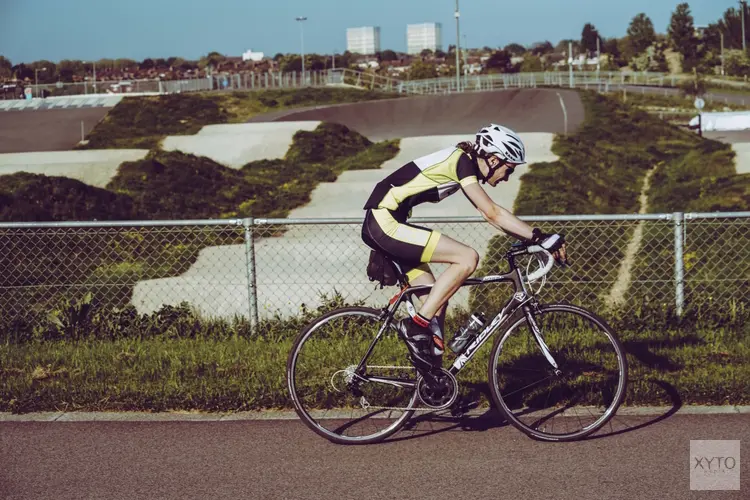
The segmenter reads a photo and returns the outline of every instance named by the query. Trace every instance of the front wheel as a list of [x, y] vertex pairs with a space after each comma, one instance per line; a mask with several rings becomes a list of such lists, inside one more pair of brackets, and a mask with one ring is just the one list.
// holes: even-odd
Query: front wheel
[[[297, 414], [310, 429], [329, 440], [341, 444], [367, 444], [381, 441], [399, 430], [413, 414], [417, 398], [416, 383], [416, 371], [406, 361], [404, 344], [398, 339], [395, 328], [390, 328], [378, 335], [384, 324], [379, 310], [362, 307], [349, 307], [332, 311], [313, 321], [298, 336], [288, 357], [287, 368], [287, 384]], [[359, 368], [371, 345], [372, 349], [366, 363]]]
[[525, 316], [519, 319], [497, 338], [491, 352], [488, 374], [493, 400], [510, 424], [532, 437], [548, 441], [570, 441], [582, 438], [596, 431], [612, 418], [624, 398], [627, 379], [627, 362], [622, 345], [605, 321], [587, 310], [572, 305], [557, 304], [540, 307], [531, 314], [557, 368], [546, 357]]

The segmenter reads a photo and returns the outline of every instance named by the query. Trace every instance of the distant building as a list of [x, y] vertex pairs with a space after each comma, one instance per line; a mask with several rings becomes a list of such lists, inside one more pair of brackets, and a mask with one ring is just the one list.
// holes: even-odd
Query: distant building
[[442, 28], [440, 23], [425, 23], [421, 24], [407, 25], [407, 53], [412, 55], [419, 54], [426, 49], [433, 51], [442, 50]]
[[363, 54], [363, 55], [374, 54], [380, 51], [380, 27], [360, 27], [356, 28], [347, 28], [347, 50], [352, 53]]
[[250, 61], [257, 62], [261, 61], [264, 57], [264, 53], [262, 52], [254, 52], [251, 50], [249, 50], [244, 53], [243, 52], [242, 59], [244, 61]]

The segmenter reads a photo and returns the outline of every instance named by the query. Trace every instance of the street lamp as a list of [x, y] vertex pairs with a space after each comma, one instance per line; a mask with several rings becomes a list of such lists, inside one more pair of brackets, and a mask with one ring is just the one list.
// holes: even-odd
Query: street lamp
[[460, 64], [459, 60], [460, 46], [460, 39], [459, 20], [460, 16], [459, 7], [459, 0], [456, 0], [455, 16], [456, 20], [456, 78], [457, 92], [460, 92]]
[[[93, 69], [93, 93], [96, 94], [96, 89], [97, 91], [96, 84], [96, 62], [94, 61], [92, 61]], [[87, 61], [83, 61], [84, 65]], [[85, 72], [85, 65], [84, 67], [84, 74]]]
[[47, 71], [47, 68], [46, 67], [39, 69], [40, 68], [35, 68], [35, 88], [37, 96], [38, 97], [39, 97], [38, 80], [38, 72], [41, 71]]
[[742, 37], [743, 51], [746, 51], [746, 47], [745, 26], [745, 18], [746, 4], [747, 4], [746, 0], [739, 0], [739, 1], [741, 8], [742, 31]]
[[303, 26], [302, 22], [306, 21], [308, 17], [296, 17], [296, 21], [300, 22], [301, 44], [301, 49], [302, 71], [302, 84], [304, 85], [306, 82], [305, 66], [304, 53], [304, 39]]

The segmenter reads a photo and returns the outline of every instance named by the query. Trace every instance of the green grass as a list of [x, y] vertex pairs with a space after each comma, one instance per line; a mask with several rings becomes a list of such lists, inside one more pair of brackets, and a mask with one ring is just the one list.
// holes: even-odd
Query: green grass
[[[65, 410], [143, 410], [150, 411], [183, 410], [229, 411], [290, 408], [285, 381], [285, 362], [292, 345], [297, 323], [275, 338], [253, 338], [241, 325], [224, 322], [205, 325], [198, 331], [184, 320], [182, 335], [175, 326], [164, 328], [159, 335], [146, 338], [89, 339], [0, 344], [0, 411], [19, 412]], [[626, 405], [674, 404], [677, 397], [681, 404], [749, 404], [750, 400], [746, 389], [750, 380], [750, 346], [747, 335], [724, 329], [690, 331], [666, 330], [620, 331], [630, 362], [630, 383], [627, 389]], [[366, 338], [340, 337], [329, 341], [317, 352], [326, 362], [306, 365], [310, 382], [329, 380], [333, 370], [352, 364], [346, 352], [362, 352], [370, 344]], [[459, 376], [459, 383], [486, 393], [486, 370], [490, 347], [488, 342]], [[381, 345], [385, 358], [405, 361], [405, 347], [398, 341], [386, 342]], [[568, 356], [578, 356], [581, 363], [596, 361], [591, 356], [595, 349], [568, 349]], [[336, 406], [338, 399], [318, 400], [320, 407]]]
[[197, 133], [203, 126], [228, 123], [243, 123], [254, 116], [266, 112], [297, 107], [359, 102], [399, 97], [401, 95], [354, 89], [309, 88], [290, 90], [240, 91], [225, 93], [194, 93], [131, 97], [122, 100], [87, 136], [88, 144], [79, 149], [155, 149], [167, 135], [189, 135]]
[[[610, 96], [620, 101], [641, 109], [654, 111], [665, 110], [684, 110], [698, 113], [694, 106], [694, 98], [670, 94], [671, 95], [662, 95], [654, 93], [640, 93], [632, 91], [625, 94], [622, 92], [610, 92]], [[704, 112], [731, 110], [745, 110], [750, 109], [750, 95], [748, 95], [748, 101], [747, 105], [731, 103], [726, 103], [720, 99], [704, 99], [705, 103]]]

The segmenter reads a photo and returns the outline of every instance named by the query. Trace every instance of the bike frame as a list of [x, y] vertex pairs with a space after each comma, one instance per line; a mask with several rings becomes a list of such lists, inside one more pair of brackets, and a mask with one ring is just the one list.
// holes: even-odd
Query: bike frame
[[[519, 268], [515, 265], [515, 257], [526, 254], [525, 250], [509, 251], [506, 255], [510, 269], [508, 273], [468, 279], [462, 284], [460, 288], [467, 286], [479, 286], [491, 283], [512, 283], [514, 288], [513, 294], [500, 311], [492, 320], [473, 340], [462, 354], [458, 356], [448, 371], [455, 377], [472, 358], [479, 349], [494, 333], [520, 310], [523, 310], [538, 345], [553, 368], [557, 371], [558, 366], [544, 340], [541, 332], [533, 316], [530, 304], [535, 298], [528, 293]], [[408, 288], [406, 278], [400, 266], [394, 262], [399, 272], [399, 278], [402, 288], [398, 294], [392, 298], [388, 306], [383, 311], [386, 319], [356, 369], [357, 374], [366, 380], [404, 387], [415, 387], [417, 382], [390, 377], [369, 376], [365, 373], [366, 363], [379, 340], [391, 324], [395, 312], [401, 304], [405, 303], [410, 316], [416, 315], [412, 295], [431, 290], [433, 285], [420, 285]]]

